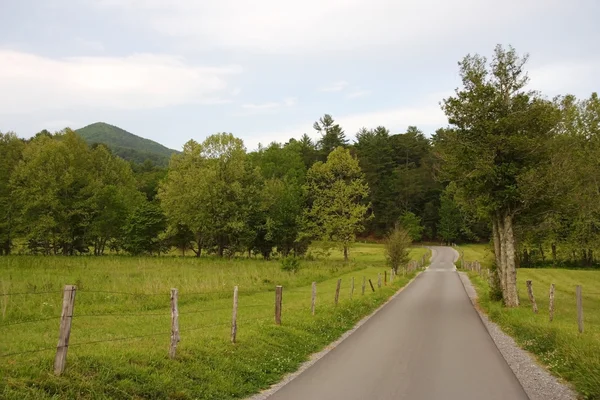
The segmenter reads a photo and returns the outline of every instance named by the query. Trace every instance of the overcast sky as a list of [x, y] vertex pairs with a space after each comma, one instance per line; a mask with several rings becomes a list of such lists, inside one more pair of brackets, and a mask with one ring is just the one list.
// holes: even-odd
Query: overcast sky
[[570, 92], [583, 98], [600, 89], [600, 1], [596, 0], [301, 0], [0, 0], [0, 132], [13, 131], [25, 138], [45, 128], [54, 131], [67, 126], [76, 129], [101, 120], [179, 150], [189, 138], [200, 141], [212, 133], [226, 131], [244, 139], [249, 150], [275, 140], [284, 142], [305, 132], [315, 136], [311, 124], [326, 112], [332, 114], [351, 138], [362, 125], [369, 128], [384, 125], [397, 134], [414, 124], [428, 134], [447, 124], [438, 102], [458, 87], [457, 61], [468, 53], [490, 54], [496, 44], [512, 44], [520, 53], [530, 52], [529, 71], [532, 89], [540, 90], [549, 97]]

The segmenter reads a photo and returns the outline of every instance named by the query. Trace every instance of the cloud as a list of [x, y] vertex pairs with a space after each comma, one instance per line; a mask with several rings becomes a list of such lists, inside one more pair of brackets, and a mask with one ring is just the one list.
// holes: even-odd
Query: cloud
[[372, 92], [368, 90], [355, 90], [355, 91], [348, 93], [346, 96], [347, 99], [354, 99], [367, 96]]
[[[102, 8], [113, 8], [124, 14], [123, 18], [135, 16], [135, 20], [162, 34], [181, 40], [185, 39], [196, 44], [220, 48], [242, 49], [261, 53], [314, 54], [377, 48], [393, 45], [415, 46], [426, 41], [436, 41], [441, 37], [448, 39], [480, 29], [488, 31], [505, 27], [508, 21], [515, 26], [531, 17], [531, 13], [550, 6], [562, 7], [552, 0], [505, 0], [502, 7], [497, 7], [494, 2], [475, 0], [370, 0], [292, 0], [283, 2], [278, 0], [224, 0], [218, 1], [178, 0], [94, 0]], [[517, 6], [520, 13], [513, 13]]]
[[81, 49], [94, 52], [102, 52], [106, 49], [105, 48], [103, 43], [99, 41], [85, 39], [80, 37], [75, 38], [76, 43]]
[[324, 92], [336, 92], [344, 90], [349, 84], [348, 82], [344, 81], [339, 81], [335, 82], [320, 88], [319, 91]]
[[588, 97], [594, 89], [590, 85], [591, 82], [597, 81], [597, 72], [600, 68], [600, 60], [573, 61], [562, 61], [558, 63], [550, 63], [530, 68], [528, 74], [530, 78], [529, 88], [542, 91], [543, 94], [550, 96], [569, 93], [579, 96]]
[[293, 97], [286, 97], [280, 102], [271, 102], [255, 104], [256, 103], [250, 103], [244, 104], [240, 107], [244, 110], [233, 115], [237, 116], [247, 116], [263, 114], [271, 114], [276, 112], [283, 108], [289, 108], [295, 106], [297, 103], [297, 99]]
[[0, 50], [0, 94], [0, 113], [27, 113], [42, 110], [67, 109], [81, 107], [102, 107], [116, 109], [136, 109], [153, 108], [193, 103], [200, 104], [217, 104], [229, 102], [229, 79], [243, 70], [238, 66], [200, 67], [187, 64], [184, 59], [168, 55], [146, 54], [136, 54], [125, 57], [75, 57], [55, 59], [9, 50]]

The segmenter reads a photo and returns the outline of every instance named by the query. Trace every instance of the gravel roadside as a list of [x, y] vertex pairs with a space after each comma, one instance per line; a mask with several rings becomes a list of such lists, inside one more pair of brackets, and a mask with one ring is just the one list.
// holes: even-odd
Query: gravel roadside
[[464, 272], [459, 272], [460, 278], [470, 299], [499, 350], [511, 368], [527, 394], [531, 400], [574, 400], [578, 398], [576, 393], [568, 386], [562, 383], [536, 362], [533, 355], [522, 349], [517, 345], [513, 338], [504, 333], [497, 324], [489, 320], [488, 316], [477, 307], [477, 294], [468, 277]]

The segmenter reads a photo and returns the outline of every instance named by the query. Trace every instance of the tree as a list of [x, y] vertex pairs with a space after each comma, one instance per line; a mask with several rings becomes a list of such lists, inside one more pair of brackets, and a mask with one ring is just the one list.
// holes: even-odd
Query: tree
[[91, 152], [90, 189], [93, 194], [91, 201], [91, 214], [86, 236], [86, 243], [93, 246], [95, 255], [103, 255], [107, 244], [111, 241], [118, 241], [121, 237], [125, 222], [135, 207], [146, 200], [136, 187], [136, 183], [133, 173], [129, 164], [119, 157], [114, 156], [105, 145], [94, 146]]
[[441, 197], [440, 203], [439, 216], [440, 217], [437, 231], [439, 236], [446, 244], [450, 244], [458, 239], [461, 233], [461, 228], [463, 225], [463, 221], [460, 210], [448, 193], [444, 192]]
[[11, 178], [11, 183], [20, 213], [20, 228], [32, 251], [46, 254], [57, 253], [72, 255], [76, 252], [84, 253], [89, 250], [85, 242], [88, 227], [93, 214], [94, 196], [91, 172], [93, 168], [91, 161], [91, 152], [87, 144], [74, 132], [67, 129], [55, 135], [38, 134], [24, 149], [22, 162], [18, 164]]
[[286, 256], [292, 251], [296, 254], [304, 253], [307, 242], [299, 240], [300, 222], [304, 205], [304, 196], [301, 188], [305, 181], [306, 169], [301, 154], [295, 146], [288, 144], [282, 147], [279, 143], [273, 143], [268, 147], [251, 154], [253, 164], [259, 167], [262, 176], [259, 208], [252, 213], [256, 222], [256, 242], [253, 247], [268, 258], [275, 245], [280, 253]]
[[442, 178], [456, 183], [457, 197], [462, 203], [476, 207], [478, 213], [492, 221], [495, 254], [505, 306], [513, 307], [518, 306], [516, 278], [516, 249], [514, 227], [515, 219], [526, 210], [537, 207], [546, 196], [536, 179], [537, 173], [550, 159], [547, 145], [554, 134], [553, 130], [558, 119], [558, 112], [552, 103], [543, 99], [535, 92], [524, 90], [528, 80], [524, 67], [528, 56], [520, 57], [511, 46], [507, 51], [500, 45], [495, 48], [493, 59], [489, 64], [484, 56], [468, 55], [459, 64], [463, 87], [456, 90], [456, 94], [444, 100], [442, 106], [451, 126], [447, 129], [438, 130], [435, 147], [442, 162]]
[[10, 180], [13, 173], [21, 158], [25, 146], [24, 142], [11, 132], [4, 134], [0, 132], [0, 255], [9, 255], [12, 248], [12, 242], [14, 237], [17, 224], [17, 205], [14, 194], [10, 185]]
[[369, 189], [356, 158], [352, 157], [349, 150], [339, 147], [330, 153], [325, 163], [321, 162], [315, 163], [308, 172], [304, 189], [309, 205], [304, 214], [305, 235], [318, 240], [332, 241], [340, 245], [344, 253], [344, 259], [348, 261], [348, 251], [357, 234], [363, 230], [370, 206], [365, 200], [369, 193]]
[[423, 228], [420, 217], [411, 212], [406, 212], [401, 215], [398, 221], [400, 225], [409, 235], [413, 241], [420, 241], [422, 237]]
[[326, 160], [329, 154], [338, 147], [345, 147], [348, 142], [342, 129], [339, 124], [335, 124], [333, 117], [328, 114], [326, 114], [313, 124], [313, 128], [322, 135], [318, 143], [318, 147], [322, 160]]
[[163, 247], [163, 244], [159, 236], [167, 228], [166, 218], [158, 205], [144, 201], [130, 214], [125, 224], [122, 247], [128, 252], [134, 255], [160, 253]]
[[409, 249], [412, 242], [410, 235], [406, 230], [397, 225], [387, 236], [385, 242], [385, 249], [387, 262], [393, 269], [396, 274], [400, 265], [406, 265], [410, 259], [409, 254]]
[[244, 236], [248, 242], [249, 227], [247, 223], [250, 209], [257, 201], [257, 186], [251, 184], [261, 177], [247, 158], [243, 141], [228, 133], [221, 133], [210, 136], [201, 144], [192, 140], [186, 143], [182, 153], [172, 157], [167, 177], [160, 187], [158, 197], [171, 225], [182, 224], [187, 226], [194, 234], [197, 248], [194, 250], [199, 257], [203, 248], [216, 247], [218, 255], [223, 256], [225, 249], [236, 250]]

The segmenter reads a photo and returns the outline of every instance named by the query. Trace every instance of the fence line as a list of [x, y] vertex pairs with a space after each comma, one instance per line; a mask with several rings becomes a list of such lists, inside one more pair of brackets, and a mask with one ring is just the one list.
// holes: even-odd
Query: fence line
[[[584, 331], [584, 319], [583, 306], [584, 294], [582, 285], [576, 285], [575, 290], [556, 285], [551, 283], [548, 299], [548, 311], [549, 323], [554, 320], [557, 301], [555, 294], [560, 292], [561, 293], [574, 296], [576, 308], [573, 314], [573, 318], [577, 323], [577, 329], [581, 335]], [[488, 284], [491, 284], [491, 268], [482, 267], [478, 260], [472, 261], [464, 260], [464, 253], [461, 253], [457, 263], [460, 262], [460, 269], [477, 273], [482, 280], [486, 274], [487, 276]], [[534, 281], [530, 280], [526, 280], [526, 289], [533, 314], [538, 314], [538, 309], [536, 300], [534, 296], [532, 286]], [[592, 296], [600, 295], [600, 292], [585, 292], [585, 295]], [[587, 300], [595, 300], [587, 296]]]
[[0, 293], [0, 296], [8, 296], [27, 295], [34, 295], [49, 294], [53, 294], [62, 293], [62, 291], [46, 291], [42, 292], [26, 292], [6, 293]]
[[[5, 293], [1, 296], [44, 294], [56, 294], [63, 293], [63, 315], [16, 322], [0, 325], [0, 328], [15, 325], [43, 322], [57, 319], [61, 320], [58, 346], [0, 354], [0, 358], [10, 357], [47, 351], [56, 351], [55, 364], [55, 374], [60, 375], [66, 367], [67, 354], [68, 348], [105, 343], [117, 342], [163, 336], [171, 336], [171, 357], [176, 358], [176, 345], [180, 339], [180, 334], [217, 327], [231, 326], [233, 334], [232, 338], [234, 343], [238, 327], [261, 322], [273, 321], [273, 316], [262, 318], [252, 318], [252, 312], [246, 317], [235, 313], [239, 310], [263, 307], [272, 313], [274, 304], [278, 304], [275, 311], [275, 324], [285, 324], [285, 314], [300, 311], [315, 315], [315, 309], [326, 306], [333, 316], [339, 314], [335, 307], [339, 301], [349, 302], [354, 300], [352, 294], [340, 296], [340, 289], [342, 285], [342, 279], [338, 279], [336, 287], [328, 290], [318, 290], [319, 302], [316, 301], [316, 281], [310, 288], [298, 287], [284, 290], [282, 286], [268, 290], [255, 290], [240, 294], [253, 295], [268, 294], [277, 296], [275, 303], [243, 304], [248, 297], [242, 296], [238, 297], [239, 305], [234, 301], [234, 316], [230, 321], [179, 329], [179, 316], [219, 311], [232, 310], [232, 306], [207, 308], [180, 312], [177, 307], [177, 289], [172, 289], [171, 298], [172, 313], [168, 313], [168, 300], [165, 300], [165, 312], [139, 312], [89, 313], [79, 315], [73, 312], [75, 304], [75, 292], [79, 293], [78, 298], [86, 294], [113, 294], [133, 296], [169, 296], [169, 292], [159, 293], [130, 292], [103, 290], [79, 290], [73, 286], [67, 285], [63, 291], [28, 292]], [[69, 343], [71, 323], [73, 318], [140, 317], [170, 317], [172, 324], [171, 332], [161, 332], [115, 338]], [[199, 295], [204, 296], [221, 295], [217, 298], [207, 300], [218, 301], [226, 299], [225, 294], [234, 295], [232, 290], [179, 293], [182, 297]], [[285, 303], [286, 294], [296, 294], [307, 295], [306, 302], [297, 302], [298, 298], [288, 307]], [[405, 270], [411, 271], [424, 266], [426, 259], [425, 254], [419, 262], [411, 261]], [[350, 287], [352, 278], [344, 279], [344, 290]], [[392, 274], [386, 282], [392, 283]], [[376, 291], [369, 278], [372, 291]], [[367, 277], [363, 276], [363, 285]], [[387, 268], [384, 273], [387, 279]]]

